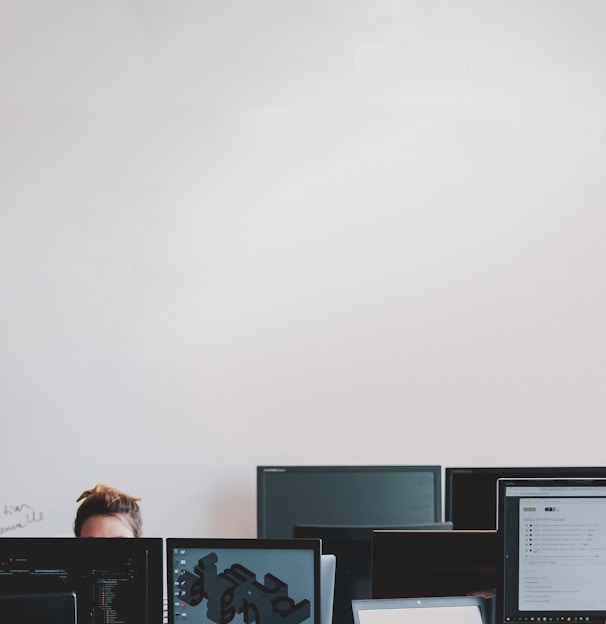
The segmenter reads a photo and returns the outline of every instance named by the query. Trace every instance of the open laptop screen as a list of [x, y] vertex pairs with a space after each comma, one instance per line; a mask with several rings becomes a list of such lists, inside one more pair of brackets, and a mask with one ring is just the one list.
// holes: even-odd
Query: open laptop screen
[[227, 622], [265, 624], [281, 621], [290, 624], [320, 624], [320, 540], [196, 539], [167, 538], [166, 542], [169, 592], [168, 624], [222, 624]]
[[541, 479], [513, 480], [498, 481], [498, 528], [500, 556], [497, 616], [500, 623], [561, 622], [603, 623], [606, 619], [606, 592], [603, 587], [606, 574], [606, 479]]

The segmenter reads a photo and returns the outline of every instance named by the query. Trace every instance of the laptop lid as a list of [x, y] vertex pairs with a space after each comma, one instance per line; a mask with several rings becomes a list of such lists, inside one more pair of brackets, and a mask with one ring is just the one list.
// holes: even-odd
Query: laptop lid
[[465, 596], [455, 596], [453, 597], [442, 597], [391, 599], [357, 600], [352, 601], [352, 606], [355, 624], [436, 624], [436, 622], [448, 622], [448, 624], [485, 624], [484, 601], [481, 597]]
[[168, 538], [167, 542], [168, 624], [222, 624], [229, 621], [235, 624], [270, 624], [278, 620], [294, 624], [321, 624], [320, 555], [320, 540], [236, 539], [196, 539]]
[[331, 624], [333, 619], [333, 609], [335, 585], [336, 567], [336, 556], [333, 554], [321, 554], [321, 624]]
[[498, 481], [498, 519], [499, 553], [497, 601], [497, 623], [568, 622], [589, 624], [606, 621], [606, 593], [603, 580], [606, 575], [606, 479], [504, 479]]
[[374, 531], [373, 536], [372, 573], [372, 597], [377, 599], [409, 598], [438, 596], [475, 595], [488, 597], [494, 595], [497, 582], [497, 531], [453, 531]]

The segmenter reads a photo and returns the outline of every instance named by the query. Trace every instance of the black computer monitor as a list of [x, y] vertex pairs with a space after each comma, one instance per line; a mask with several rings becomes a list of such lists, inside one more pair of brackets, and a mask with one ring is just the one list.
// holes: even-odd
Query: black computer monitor
[[0, 595], [5, 597], [4, 604], [9, 605], [11, 596], [44, 595], [49, 601], [51, 595], [75, 594], [77, 607], [77, 620], [79, 624], [106, 624], [110, 622], [123, 622], [127, 624], [162, 624], [163, 612], [163, 551], [161, 538], [140, 538], [132, 539], [110, 538], [1, 538], [0, 543]]
[[353, 620], [351, 604], [351, 600], [366, 599], [371, 598], [371, 561], [373, 532], [378, 529], [390, 529], [445, 530], [453, 528], [451, 523], [435, 523], [431, 524], [383, 527], [367, 526], [302, 525], [295, 525], [295, 538], [320, 538], [322, 542], [322, 553], [335, 554], [337, 563], [335, 581], [333, 619], [333, 624], [352, 624]]
[[441, 521], [441, 466], [258, 466], [257, 471], [257, 532], [259, 538], [292, 538], [296, 525], [364, 525], [369, 526], [427, 524]]
[[496, 526], [497, 490], [497, 480], [501, 478], [518, 478], [561, 477], [565, 478], [606, 477], [606, 467], [446, 467], [445, 472], [445, 520], [452, 522], [455, 530], [494, 530]]
[[500, 480], [498, 493], [499, 575], [497, 590], [497, 624], [514, 624], [534, 622], [565, 622], [596, 624], [606, 622], [606, 592], [604, 588], [604, 576], [606, 569], [606, 479], [536, 479], [530, 480]]

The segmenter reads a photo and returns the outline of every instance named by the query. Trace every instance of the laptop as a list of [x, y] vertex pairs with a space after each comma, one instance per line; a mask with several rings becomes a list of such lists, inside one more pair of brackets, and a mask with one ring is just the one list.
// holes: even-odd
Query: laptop
[[497, 599], [497, 624], [509, 624], [539, 622], [567, 622], [589, 624], [606, 622], [606, 594], [604, 583], [606, 576], [606, 479], [565, 479], [538, 478], [534, 479], [500, 479], [497, 484], [499, 552]]
[[418, 598], [357, 600], [351, 601], [355, 624], [435, 624], [439, 622], [448, 622], [448, 624], [485, 624], [484, 601], [481, 597], [465, 596], [456, 596], [452, 597], [438, 597]]
[[321, 554], [321, 572], [320, 577], [321, 587], [321, 624], [332, 624], [333, 618], [333, 611], [336, 573], [336, 555], [332, 554]]
[[[228, 621], [237, 624], [269, 624], [280, 621], [290, 624], [323, 624], [321, 606], [321, 540], [279, 539], [247, 539], [167, 538], [168, 624], [223, 624]], [[330, 569], [328, 560], [325, 565]]]

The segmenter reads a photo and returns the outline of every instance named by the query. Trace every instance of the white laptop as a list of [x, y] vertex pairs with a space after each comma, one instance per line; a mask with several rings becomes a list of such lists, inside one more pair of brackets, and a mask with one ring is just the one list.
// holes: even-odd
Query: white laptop
[[436, 622], [448, 622], [448, 624], [486, 624], [484, 601], [483, 597], [469, 596], [456, 596], [452, 597], [441, 597], [419, 598], [352, 600], [352, 606], [355, 624], [436, 624]]

